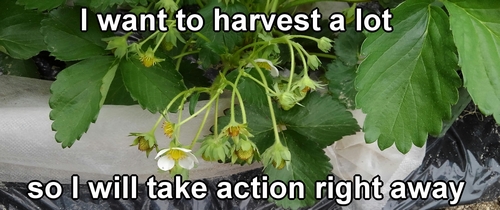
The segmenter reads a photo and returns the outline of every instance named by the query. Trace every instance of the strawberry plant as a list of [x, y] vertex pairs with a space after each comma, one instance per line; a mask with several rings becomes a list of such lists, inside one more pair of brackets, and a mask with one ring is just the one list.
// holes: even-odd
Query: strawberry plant
[[[51, 55], [69, 66], [58, 75], [51, 88], [50, 117], [56, 140], [64, 148], [71, 147], [97, 119], [103, 104], [126, 105], [138, 104], [141, 108], [158, 115], [158, 120], [149, 131], [131, 131], [132, 144], [148, 156], [153, 152], [159, 168], [173, 175], [180, 174], [187, 178], [189, 170], [200, 164], [198, 159], [236, 164], [262, 163], [270, 181], [302, 180], [307, 189], [313, 189], [315, 181], [324, 179], [333, 170], [324, 149], [343, 137], [361, 130], [349, 110], [359, 108], [367, 115], [362, 129], [367, 143], [376, 142], [381, 150], [395, 145], [400, 152], [407, 153], [413, 145], [423, 147], [429, 135], [439, 135], [460, 109], [451, 109], [459, 106], [459, 87], [465, 95], [469, 94], [482, 113], [500, 119], [500, 27], [500, 2], [495, 0], [435, 0], [380, 1], [381, 6], [391, 8], [393, 31], [355, 31], [354, 9], [361, 0], [344, 0], [353, 6], [345, 10], [346, 30], [335, 34], [328, 29], [328, 20], [318, 21], [323, 31], [301, 30], [297, 27], [287, 31], [272, 27], [270, 31], [258, 22], [254, 31], [214, 31], [214, 7], [228, 15], [281, 14], [320, 0], [289, 1], [285, 0], [117, 0], [113, 1], [79, 0], [68, 2], [61, 0], [5, 0], [0, 9], [0, 52], [7, 55], [0, 63], [14, 64], [18, 68], [23, 68], [23, 62], [42, 51], [49, 51]], [[138, 17], [142, 14], [164, 11], [167, 16], [160, 24], [169, 30], [148, 30], [120, 33], [102, 29], [102, 22], [96, 14], [115, 14], [121, 11]], [[201, 30], [180, 31], [175, 15], [180, 9], [187, 15], [197, 14], [203, 18]], [[196, 116], [203, 119], [195, 138], [185, 145], [180, 128]], [[294, 208], [313, 205], [316, 201], [313, 190], [307, 190], [305, 200], [274, 200], [279, 206]], [[231, 104], [224, 116], [209, 119], [210, 111], [219, 116], [217, 109], [222, 92], [229, 92]], [[210, 135], [200, 136], [205, 123], [213, 126]], [[208, 102], [199, 109], [195, 109], [197, 102], [203, 99]], [[82, 31], [82, 8], [85, 8], [85, 30]], [[182, 116], [181, 110], [189, 107], [190, 116]], [[165, 136], [155, 136], [156, 129], [163, 129]]]

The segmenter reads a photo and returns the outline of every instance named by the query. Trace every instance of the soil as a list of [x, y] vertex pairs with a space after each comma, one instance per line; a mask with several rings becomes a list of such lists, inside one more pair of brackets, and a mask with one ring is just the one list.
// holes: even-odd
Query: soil
[[494, 201], [477, 203], [466, 205], [462, 205], [453, 207], [449, 207], [442, 209], [445, 210], [495, 210], [500, 209], [500, 198], [498, 198], [498, 199]]

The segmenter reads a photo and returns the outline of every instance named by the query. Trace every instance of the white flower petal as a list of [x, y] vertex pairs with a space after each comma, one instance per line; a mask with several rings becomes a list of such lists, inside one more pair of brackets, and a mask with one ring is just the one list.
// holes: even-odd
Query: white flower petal
[[271, 65], [272, 70], [271, 71], [271, 76], [276, 77], [280, 76], [279, 75], [279, 72], [277, 68], [273, 65]]
[[173, 168], [175, 164], [175, 161], [168, 157], [164, 156], [159, 159], [158, 160], [157, 164], [160, 169], [164, 171], [167, 171]]
[[265, 62], [269, 64], [270, 65], [272, 65], [272, 62], [266, 59], [260, 58], [256, 59], [253, 61], [257, 63], [260, 62]]
[[164, 149], [159, 151], [155, 158], [156, 159], [161, 156], [165, 153], [169, 151], [170, 149], [169, 147], [168, 149]]
[[[273, 77], [277, 77], [279, 76], [279, 72], [278, 70], [273, 63], [269, 60], [261, 58], [259, 58], [254, 60], [255, 63], [267, 63], [271, 68], [270, 72]], [[246, 67], [253, 67], [255, 66], [251, 63], [248, 63]]]
[[193, 168], [194, 166], [194, 160], [189, 156], [185, 158], [179, 160], [178, 162], [181, 167], [189, 170]]
[[170, 149], [173, 149], [180, 150], [186, 153], [188, 153], [192, 151], [192, 150], [184, 148], [176, 147], [174, 147]]
[[190, 153], [188, 153], [188, 158], [189, 158], [193, 159], [194, 163], [199, 164], [199, 162], [197, 158], [194, 154]]

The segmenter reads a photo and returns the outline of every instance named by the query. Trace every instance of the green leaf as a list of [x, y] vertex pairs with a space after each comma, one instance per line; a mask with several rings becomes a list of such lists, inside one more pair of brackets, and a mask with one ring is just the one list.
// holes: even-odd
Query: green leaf
[[356, 65], [352, 66], [348, 66], [340, 60], [336, 60], [331, 63], [327, 65], [327, 71], [325, 74], [326, 78], [329, 80], [328, 87], [332, 94], [334, 98], [338, 100], [348, 108], [353, 110], [355, 107], [355, 98], [357, 91], [356, 91], [354, 83], [356, 75]]
[[43, 20], [41, 29], [44, 39], [48, 46], [48, 50], [58, 59], [64, 61], [71, 61], [85, 59], [98, 55], [102, 55], [108, 53], [105, 49], [108, 44], [100, 39], [112, 36], [112, 32], [101, 32], [94, 14], [89, 10], [87, 16], [88, 30], [85, 32], [80, 31], [80, 8], [72, 8], [59, 8], [50, 12], [49, 17]]
[[100, 8], [104, 10], [104, 9], [117, 5], [122, 5], [126, 3], [132, 6], [141, 5], [147, 5], [147, 0], [89, 0], [91, 1], [90, 6], [94, 8]]
[[459, 65], [461, 66], [464, 79], [464, 85], [469, 92], [474, 102], [485, 115], [493, 115], [497, 122], [500, 122], [500, 68], [499, 64], [500, 54], [500, 2], [495, 0], [469, 1], [448, 0], [443, 2], [450, 14], [450, 23], [453, 36], [459, 55]]
[[462, 87], [460, 88], [459, 89], [459, 98], [458, 102], [454, 105], [452, 107], [452, 118], [443, 122], [443, 128], [438, 138], [442, 137], [446, 134], [449, 129], [455, 122], [460, 115], [464, 110], [470, 103], [472, 99], [466, 88]]
[[287, 111], [281, 110], [280, 116], [278, 121], [286, 126], [286, 130], [292, 130], [304, 136], [301, 140], [306, 141], [311, 141], [318, 144], [322, 149], [330, 145], [344, 136], [356, 134], [355, 133], [360, 130], [357, 122], [353, 117], [351, 113], [345, 109], [345, 107], [336, 100], [326, 96], [322, 97], [317, 93], [313, 92], [308, 95], [301, 103], [304, 107], [296, 106]]
[[149, 68], [144, 66], [138, 59], [131, 58], [128, 60], [122, 60], [120, 66], [125, 86], [135, 100], [137, 100], [143, 109], [148, 109], [150, 112], [155, 113], [164, 110], [173, 98], [182, 91], [186, 89], [183, 82], [182, 77], [175, 69], [175, 66], [171, 60], [167, 59], [159, 65], [155, 65]]
[[6, 53], [14, 58], [21, 59], [27, 59], [37, 54], [46, 48], [43, 38], [40, 32], [40, 22], [44, 16], [31, 10], [26, 10], [21, 6], [15, 4], [15, 1], [11, 0], [4, 0], [0, 9], [0, 51]]
[[88, 130], [90, 124], [96, 121], [98, 114], [106, 96], [106, 91], [109, 87], [116, 71], [118, 65], [113, 65], [114, 57], [97, 57], [85, 60], [71, 66], [58, 74], [57, 79], [51, 86], [51, 94], [49, 104], [52, 109], [50, 113], [50, 119], [53, 120], [52, 129], [57, 132], [55, 136], [57, 142], [62, 143], [62, 148], [71, 147], [76, 140], [81, 138], [82, 134]]
[[0, 53], [0, 74], [19, 76], [25, 77], [36, 78], [40, 78], [40, 75], [37, 69], [38, 69], [36, 65], [33, 60], [29, 59], [30, 60], [24, 60], [16, 59], [12, 58], [7, 55]]
[[350, 109], [355, 109], [355, 100], [356, 90], [354, 85], [354, 81], [356, 76], [356, 69], [358, 61], [358, 57], [361, 45], [365, 38], [364, 34], [360, 32], [356, 32], [352, 26], [348, 27], [346, 32], [340, 33], [335, 42], [334, 48], [337, 59], [327, 65], [327, 71], [325, 75], [329, 81], [328, 86], [334, 98], [339, 100]]
[[214, 24], [214, 15], [213, 8], [218, 6], [221, 10], [221, 13], [226, 13], [230, 16], [236, 13], [240, 13], [247, 14], [248, 11], [245, 5], [239, 2], [235, 2], [230, 4], [227, 4], [221, 1], [215, 0], [209, 1], [211, 2], [197, 12], [204, 17], [205, 23], [203, 29], [199, 32], [202, 34], [211, 42], [216, 43], [220, 46], [224, 46], [227, 47], [228, 51], [232, 51], [234, 47], [242, 42], [244, 33], [240, 33], [232, 31], [226, 32], [216, 32], [213, 30]]
[[301, 207], [314, 205], [317, 201], [315, 198], [315, 182], [321, 180], [325, 180], [328, 174], [330, 174], [332, 169], [329, 159], [321, 148], [307, 141], [303, 141], [304, 137], [296, 132], [287, 130], [282, 133], [281, 137], [283, 145], [287, 146], [292, 155], [289, 167], [279, 170], [273, 167], [267, 167], [264, 172], [269, 175], [269, 183], [276, 181], [281, 181], [288, 184], [291, 181], [297, 181], [302, 182], [305, 186], [305, 199], [301, 200], [297, 199], [291, 200], [285, 197], [283, 200], [275, 200], [276, 204], [285, 208], [297, 209]]
[[[254, 106], [264, 108], [268, 106], [267, 97], [265, 89], [250, 78], [243, 76], [241, 76], [238, 82], [237, 87], [243, 99], [244, 104], [248, 106]], [[260, 81], [261, 77], [256, 69], [253, 68], [245, 71], [249, 74]], [[240, 73], [236, 70], [227, 75], [228, 80], [234, 83], [238, 74]], [[268, 84], [273, 84], [272, 79], [269, 71], [265, 71], [264, 73]], [[227, 86], [228, 89], [232, 90], [231, 86]], [[268, 87], [271, 88], [273, 87]]]
[[397, 6], [398, 5], [405, 0], [380, 0], [379, 2], [382, 6], [386, 8], [388, 7], [392, 8]]
[[358, 57], [360, 49], [362, 44], [365, 39], [365, 35], [361, 32], [356, 32], [353, 26], [348, 26], [346, 32], [340, 33], [337, 39], [335, 39], [335, 43], [334, 47], [335, 55], [348, 66], [355, 66], [358, 62]]
[[211, 42], [209, 43], [203, 43], [200, 47], [199, 57], [199, 61], [204, 69], [208, 69], [211, 65], [215, 65], [219, 63], [221, 59], [220, 53], [221, 54], [225, 53], [225, 49], [220, 49], [224, 47], [218, 43]]
[[200, 94], [200, 92], [197, 92], [195, 93], [190, 97], [189, 110], [190, 115], [193, 115], [195, 112], [196, 105], [198, 101]]
[[66, 2], [66, 0], [17, 0], [17, 4], [24, 5], [26, 9], [34, 9], [43, 10], [49, 10], [57, 7], [62, 5], [62, 4]]
[[378, 140], [378, 147], [383, 150], [395, 143], [399, 151], [406, 154], [413, 144], [422, 148], [429, 134], [438, 135], [442, 127], [442, 121], [451, 117], [451, 105], [456, 103], [458, 99], [458, 93], [457, 89], [461, 84], [457, 71], [455, 50], [446, 14], [441, 8], [429, 5], [434, 1], [409, 0], [393, 10], [392, 24], [394, 28], [393, 32], [387, 33], [380, 31], [369, 35], [362, 46], [362, 52], [366, 57], [358, 69], [358, 75], [355, 82], [358, 92], [356, 99], [357, 106], [362, 108], [363, 112], [367, 114], [364, 124], [365, 140], [370, 143]]
[[198, 64], [196, 63], [191, 63], [191, 61], [187, 60], [182, 60], [180, 65], [179, 72], [182, 76], [184, 79], [185, 84], [188, 88], [195, 87], [209, 87], [211, 84], [208, 78], [204, 76], [204, 72], [205, 73], [202, 69], [198, 68]]
[[91, 1], [93, 0], [73, 0], [74, 5], [77, 6], [86, 7], [88, 7], [86, 8], [91, 7]]
[[131, 96], [129, 92], [127, 90], [123, 82], [123, 78], [120, 69], [118, 69], [114, 78], [109, 88], [104, 104], [115, 105], [133, 105], [138, 104]]

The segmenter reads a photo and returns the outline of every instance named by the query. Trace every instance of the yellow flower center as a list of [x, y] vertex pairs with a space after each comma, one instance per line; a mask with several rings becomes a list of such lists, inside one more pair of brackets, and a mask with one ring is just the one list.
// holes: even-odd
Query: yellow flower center
[[183, 159], [187, 157], [187, 155], [184, 151], [176, 149], [172, 149], [168, 151], [166, 155], [170, 157], [172, 159], [176, 161]]
[[149, 149], [150, 147], [149, 148], [149, 143], [148, 141], [143, 138], [145, 137], [140, 136], [142, 137], [138, 137], [140, 138], [139, 141], [138, 149], [141, 151], [145, 151]]
[[266, 69], [270, 71], [272, 70], [272, 69], [271, 65], [269, 63], [265, 62], [256, 62], [257, 66], [260, 66], [258, 67]]
[[303, 90], [302, 88], [302, 92], [306, 93], [307, 92], [310, 90], [310, 87], [306, 86]]
[[280, 170], [284, 168], [286, 164], [285, 160], [282, 160], [278, 166], [276, 162], [276, 160], [275, 162], [273, 159], [272, 164], [276, 169]]
[[227, 129], [228, 134], [232, 137], [235, 137], [239, 135], [240, 130], [239, 126], [232, 126]]
[[170, 122], [164, 122], [163, 126], [164, 130], [164, 134], [170, 138], [172, 138], [172, 137], [174, 130], [174, 124]]
[[154, 65], [155, 63], [154, 58], [150, 57], [146, 56], [148, 55], [142, 55], [140, 59], [144, 66], [146, 67], [150, 67]]

